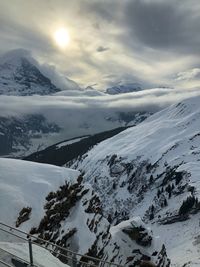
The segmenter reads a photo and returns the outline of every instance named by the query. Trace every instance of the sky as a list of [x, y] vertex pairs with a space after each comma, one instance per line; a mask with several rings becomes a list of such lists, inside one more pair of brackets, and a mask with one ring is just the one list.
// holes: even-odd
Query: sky
[[[41, 0], [0, 0], [0, 52], [3, 53], [9, 50], [21, 48], [30, 50], [33, 56], [42, 64], [48, 64], [54, 66], [58, 71], [79, 84], [83, 87], [93, 85], [96, 89], [103, 90], [107, 87], [120, 83], [137, 82], [141, 84], [143, 88], [165, 87], [183, 87], [187, 88], [199, 86], [200, 78], [200, 0], [93, 0]], [[62, 28], [66, 29], [69, 35], [69, 44], [64, 48], [59, 46], [55, 41], [55, 32]]]

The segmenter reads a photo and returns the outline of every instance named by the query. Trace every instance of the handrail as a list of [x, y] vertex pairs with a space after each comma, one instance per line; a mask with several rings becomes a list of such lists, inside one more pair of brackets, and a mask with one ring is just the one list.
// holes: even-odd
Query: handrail
[[8, 267], [14, 267], [5, 262], [1, 260], [0, 259], [0, 263]]
[[[26, 260], [8, 251], [4, 249], [3, 250], [0, 246], [0, 250], [3, 251], [3, 252], [15, 257], [16, 258], [28, 264], [30, 263]], [[33, 265], [36, 267], [37, 267], [37, 265]]]
[[[30, 241], [31, 243], [43, 248], [47, 250], [52, 253], [55, 253], [60, 256], [64, 257], [73, 261], [74, 260], [74, 256], [79, 256], [81, 259], [82, 257], [93, 261], [98, 262], [98, 265], [101, 264], [104, 266], [104, 264], [109, 265], [107, 266], [123, 267], [123, 265], [118, 264], [99, 259], [94, 257], [81, 254], [75, 252], [67, 249], [58, 245], [43, 239], [27, 233], [21, 230], [6, 224], [2, 222], [0, 222], [0, 225], [4, 227], [9, 228], [9, 230], [6, 230], [1, 227], [0, 226], [0, 231], [2, 231], [12, 235], [21, 239], [24, 241], [28, 242]], [[48, 245], [50, 245], [54, 248], [56, 248], [59, 250], [64, 251], [72, 255], [72, 257], [69, 257], [69, 256], [49, 248], [41, 245], [34, 241], [36, 240], [40, 241]], [[92, 264], [88, 264], [90, 263], [79, 261], [81, 260], [75, 260], [87, 266], [95, 266]], [[12, 231], [16, 231], [16, 232], [27, 236], [25, 238], [17, 234], [12, 232]], [[31, 239], [35, 239], [33, 240]]]
[[24, 240], [22, 241], [26, 241], [28, 240], [16, 234], [10, 232], [10, 231], [3, 229], [0, 227], [0, 230], [7, 233], [19, 238], [20, 239]]

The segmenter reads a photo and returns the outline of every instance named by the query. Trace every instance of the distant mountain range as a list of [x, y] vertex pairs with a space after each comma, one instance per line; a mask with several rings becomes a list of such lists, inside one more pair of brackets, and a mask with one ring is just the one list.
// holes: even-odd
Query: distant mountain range
[[[116, 111], [104, 105], [104, 108], [99, 107], [98, 102], [94, 98], [108, 97], [103, 92], [97, 91], [90, 87], [83, 90], [73, 81], [65, 77], [65, 82], [58, 82], [59, 74], [53, 75], [44, 68], [26, 51], [21, 49], [8, 52], [0, 57], [0, 97], [4, 103], [8, 102], [12, 107], [13, 111], [9, 110], [8, 105], [5, 106], [5, 110], [0, 117], [0, 155], [7, 156], [22, 157], [43, 149], [54, 143], [84, 135], [88, 135], [112, 129], [129, 125], [135, 125], [148, 117], [152, 113], [147, 111], [133, 112], [124, 107]], [[81, 112], [76, 108], [74, 109], [71, 103], [75, 106], [80, 104], [86, 107]], [[15, 111], [15, 107], [21, 106], [21, 112]], [[65, 90], [57, 85], [65, 84]], [[58, 104], [55, 104], [55, 99], [57, 99]], [[35, 107], [31, 108], [33, 102]], [[30, 109], [27, 104], [30, 103]]]
[[127, 93], [135, 92], [140, 91], [142, 90], [141, 85], [137, 83], [129, 83], [131, 82], [127, 83], [116, 85], [112, 87], [106, 89], [106, 93], [112, 95]]

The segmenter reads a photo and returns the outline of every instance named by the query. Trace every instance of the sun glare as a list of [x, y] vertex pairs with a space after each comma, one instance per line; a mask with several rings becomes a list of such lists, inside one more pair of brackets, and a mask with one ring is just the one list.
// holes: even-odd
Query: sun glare
[[70, 38], [69, 33], [65, 28], [61, 28], [59, 29], [55, 32], [54, 37], [56, 44], [61, 48], [66, 48], [68, 45], [70, 41]]

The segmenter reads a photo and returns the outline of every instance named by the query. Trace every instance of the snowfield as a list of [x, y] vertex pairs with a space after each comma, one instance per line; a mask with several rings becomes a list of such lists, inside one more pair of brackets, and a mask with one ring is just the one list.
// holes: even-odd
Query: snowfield
[[74, 183], [80, 174], [79, 172], [74, 170], [48, 165], [28, 162], [20, 160], [8, 159], [0, 158], [0, 207], [1, 213], [0, 220], [6, 224], [15, 226], [15, 223], [19, 213], [23, 207], [32, 207], [31, 220], [23, 224], [22, 230], [27, 231], [32, 227], [39, 224], [40, 221], [44, 214], [44, 209], [45, 199], [49, 192], [57, 190], [60, 186], [64, 184], [66, 180], [69, 182]]

